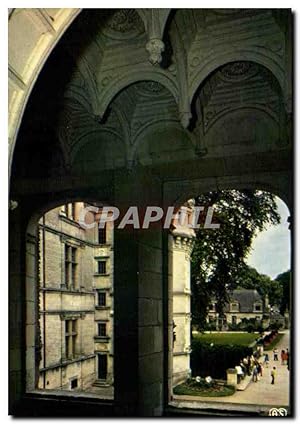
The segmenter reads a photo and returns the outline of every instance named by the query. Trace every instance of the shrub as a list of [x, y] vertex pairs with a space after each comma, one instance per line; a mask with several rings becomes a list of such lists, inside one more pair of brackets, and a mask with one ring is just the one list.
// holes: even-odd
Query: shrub
[[282, 324], [281, 324], [278, 322], [273, 322], [275, 323], [271, 323], [269, 327], [271, 330], [276, 331], [277, 331], [282, 328]]
[[262, 333], [263, 331], [262, 323], [261, 321], [254, 318], [246, 319], [248, 318], [243, 318], [241, 322], [239, 324], [239, 328], [241, 331], [245, 331], [249, 333], [257, 332]]
[[228, 323], [228, 329], [231, 331], [240, 331], [240, 324], [238, 324]]
[[214, 345], [200, 341], [195, 338], [192, 342], [191, 364], [192, 374], [194, 376], [205, 376], [209, 375], [218, 379], [226, 379], [226, 370], [229, 368], [233, 368], [239, 364], [240, 360], [247, 356], [252, 354], [253, 350], [248, 347], [237, 345]]
[[203, 328], [202, 327], [202, 331], [215, 331], [216, 329], [216, 320], [213, 320], [213, 321], [206, 323], [205, 324]]

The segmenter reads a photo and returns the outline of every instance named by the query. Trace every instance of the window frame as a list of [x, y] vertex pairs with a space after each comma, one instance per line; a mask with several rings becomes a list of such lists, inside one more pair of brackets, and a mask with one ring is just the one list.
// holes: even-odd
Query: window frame
[[209, 312], [215, 312], [216, 310], [216, 304], [215, 302], [211, 302], [208, 307], [209, 308]]
[[[97, 337], [106, 338], [108, 337], [107, 328], [107, 322], [103, 321], [98, 321], [97, 324]], [[103, 330], [104, 329], [103, 333], [101, 330], [101, 329]], [[101, 334], [102, 333], [104, 334]]]
[[[100, 275], [107, 275], [107, 259], [98, 259], [97, 262], [97, 274]], [[104, 265], [104, 269], [103, 272], [100, 268], [100, 264], [103, 265]]]
[[230, 304], [230, 312], [239, 312], [240, 310], [240, 306], [239, 302], [235, 301], [231, 301]]
[[107, 226], [105, 222], [104, 228], [100, 228], [98, 225], [98, 243], [99, 245], [103, 245], [107, 244]]
[[[263, 312], [263, 307], [262, 303], [258, 302], [255, 302], [253, 306], [253, 311], [256, 312]], [[260, 309], [257, 309], [258, 308]]]
[[[106, 308], [107, 306], [107, 295], [106, 291], [100, 290], [98, 290], [97, 293], [97, 305], [95, 306]], [[105, 300], [103, 305], [99, 300], [100, 300], [100, 295], [104, 295], [104, 298]]]
[[65, 340], [65, 356], [66, 360], [68, 360], [75, 359], [77, 355], [77, 348], [78, 326], [78, 319], [74, 318], [69, 318], [65, 319], [65, 332], [64, 336]]
[[65, 243], [64, 246], [65, 251], [64, 264], [64, 283], [66, 288], [70, 290], [74, 290], [77, 289], [78, 285], [78, 248], [68, 243]]

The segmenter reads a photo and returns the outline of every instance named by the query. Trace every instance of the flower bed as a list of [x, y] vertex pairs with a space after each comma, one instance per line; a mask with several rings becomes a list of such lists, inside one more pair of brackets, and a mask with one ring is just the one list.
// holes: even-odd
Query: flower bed
[[210, 397], [229, 396], [235, 393], [235, 388], [232, 386], [226, 386], [228, 385], [218, 383], [210, 377], [205, 378], [197, 377], [189, 379], [185, 382], [175, 387], [173, 391], [175, 395], [184, 395], [201, 396]]
[[268, 351], [271, 350], [278, 344], [280, 340], [283, 336], [283, 334], [276, 331], [272, 331], [269, 335], [265, 336], [264, 340], [263, 341], [264, 346], [264, 350]]

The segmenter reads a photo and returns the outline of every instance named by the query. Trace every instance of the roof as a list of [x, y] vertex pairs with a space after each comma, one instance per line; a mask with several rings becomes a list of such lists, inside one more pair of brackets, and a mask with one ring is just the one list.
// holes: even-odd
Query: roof
[[[256, 303], [260, 303], [264, 306], [263, 298], [259, 294], [256, 289], [237, 289], [232, 291], [230, 297], [230, 301], [232, 302], [236, 301], [239, 305], [239, 312], [253, 312], [254, 310], [254, 304]], [[229, 312], [230, 310], [230, 305], [226, 303], [224, 310], [224, 312]]]

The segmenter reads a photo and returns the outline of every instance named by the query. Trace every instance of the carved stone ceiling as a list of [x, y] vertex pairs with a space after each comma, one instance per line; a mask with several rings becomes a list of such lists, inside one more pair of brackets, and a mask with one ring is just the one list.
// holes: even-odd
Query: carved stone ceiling
[[[69, 73], [68, 81], [60, 89], [63, 93], [63, 105], [60, 110], [57, 128], [57, 135], [68, 163], [72, 162], [72, 152], [89, 139], [89, 134], [108, 134], [119, 139], [126, 146], [127, 155], [131, 156], [130, 149], [143, 135], [143, 130], [153, 123], [180, 127], [187, 139], [192, 140], [196, 151], [201, 149], [202, 138], [224, 112], [247, 107], [264, 109], [274, 121], [279, 122], [282, 114], [282, 81], [280, 77], [284, 75], [286, 62], [285, 35], [279, 27], [270, 10], [184, 9], [169, 13], [167, 9], [145, 9], [141, 10], [125, 9], [121, 10], [84, 10], [73, 24], [60, 43], [61, 56]], [[263, 66], [252, 61], [252, 56], [267, 64], [275, 63], [274, 71], [278, 71], [279, 79]], [[220, 65], [216, 60], [229, 49], [228, 60]], [[46, 115], [58, 114], [57, 107], [52, 109], [46, 105]], [[242, 56], [237, 60], [232, 59], [236, 51], [240, 52], [241, 46], [248, 51], [236, 54]], [[44, 129], [49, 124], [43, 122]], [[209, 64], [211, 70], [205, 71]], [[49, 64], [49, 76], [52, 71]], [[60, 82], [57, 75], [57, 86]]]
[[263, 109], [272, 116], [274, 120], [279, 121], [280, 117], [280, 88], [271, 73], [261, 66], [247, 61], [240, 61], [227, 64], [214, 73], [203, 85], [200, 90], [196, 102], [197, 115], [202, 118], [197, 122], [204, 125], [203, 132], [207, 132], [210, 126], [220, 115], [226, 111], [247, 107]]
[[132, 9], [122, 9], [124, 10], [119, 10], [114, 13], [105, 13], [101, 15], [101, 21], [103, 22], [102, 33], [107, 37], [113, 40], [128, 40], [141, 36], [145, 31], [144, 24], [137, 12]]

